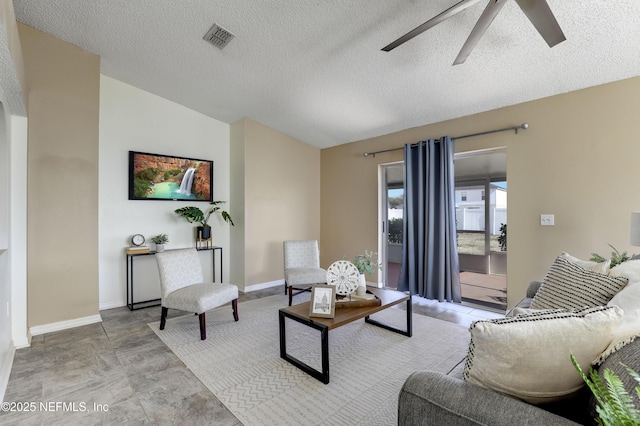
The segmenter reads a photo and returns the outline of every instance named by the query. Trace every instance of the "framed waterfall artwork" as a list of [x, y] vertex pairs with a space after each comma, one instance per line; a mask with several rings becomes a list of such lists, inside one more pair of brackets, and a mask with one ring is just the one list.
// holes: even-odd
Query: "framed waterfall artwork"
[[131, 151], [129, 151], [129, 200], [164, 200], [187, 201], [203, 201], [208, 202], [213, 201], [213, 161], [207, 160]]

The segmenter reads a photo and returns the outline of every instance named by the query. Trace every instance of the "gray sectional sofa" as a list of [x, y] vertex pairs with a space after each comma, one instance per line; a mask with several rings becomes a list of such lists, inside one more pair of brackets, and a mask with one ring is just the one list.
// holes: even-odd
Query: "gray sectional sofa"
[[[532, 405], [523, 401], [462, 380], [464, 363], [462, 359], [460, 364], [447, 374], [430, 371], [421, 371], [413, 373], [406, 381], [399, 395], [398, 414], [398, 424], [407, 426], [416, 425], [494, 425], [498, 426], [529, 425], [561, 425], [594, 424], [596, 402], [586, 386], [572, 399], [543, 406]], [[640, 337], [609, 356], [598, 370], [610, 369], [622, 379], [628, 392], [634, 396], [636, 404], [639, 402], [635, 390], [637, 384], [622, 366], [623, 363], [640, 373]], [[532, 282], [527, 292], [527, 296], [517, 306], [527, 308], [540, 286], [540, 282]], [[463, 357], [467, 354], [459, 354]]]

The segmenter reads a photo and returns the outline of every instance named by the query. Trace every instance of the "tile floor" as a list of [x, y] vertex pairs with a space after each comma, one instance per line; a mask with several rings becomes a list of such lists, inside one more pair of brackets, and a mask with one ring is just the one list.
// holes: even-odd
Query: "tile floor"
[[[147, 324], [160, 319], [160, 306], [131, 312], [125, 307], [101, 311], [103, 322], [33, 337], [30, 348], [20, 349], [16, 351], [4, 402], [14, 403], [14, 407], [33, 411], [11, 412], [0, 412], [0, 425], [89, 425], [122, 423], [139, 424], [239, 425], [240, 423], [158, 338]], [[501, 317], [501, 314], [463, 305], [437, 302], [414, 297], [413, 312], [468, 326], [475, 320]], [[238, 302], [283, 293], [283, 285], [241, 295]], [[177, 311], [170, 311], [170, 317], [185, 314]], [[242, 321], [242, 304], [238, 311]]]
[[[503, 311], [506, 309], [506, 299], [507, 291], [506, 276], [502, 275], [488, 274], [483, 274], [464, 271], [460, 273], [461, 293], [463, 300], [471, 304], [475, 304], [481, 309], [485, 309]], [[387, 284], [394, 289], [398, 282], [400, 274], [400, 263], [392, 262], [387, 262]]]

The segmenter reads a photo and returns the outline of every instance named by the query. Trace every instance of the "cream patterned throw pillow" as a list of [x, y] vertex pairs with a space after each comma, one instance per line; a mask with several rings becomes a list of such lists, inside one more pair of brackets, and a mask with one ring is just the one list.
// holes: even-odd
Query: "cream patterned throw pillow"
[[628, 278], [628, 284], [608, 302], [608, 306], [617, 306], [622, 309], [623, 315], [614, 333], [612, 342], [598, 360], [598, 364], [602, 362], [610, 355], [633, 341], [640, 336], [640, 260], [630, 260], [611, 269], [610, 274], [613, 276], [619, 276]]
[[583, 387], [584, 383], [571, 363], [570, 354], [574, 355], [580, 365], [586, 368], [596, 359], [609, 344], [622, 313], [617, 306], [566, 310], [544, 311], [500, 319], [474, 322], [470, 328], [471, 339], [463, 376], [465, 381], [535, 404], [551, 402], [571, 395]]
[[604, 274], [608, 274], [610, 270], [611, 259], [602, 262], [586, 261], [575, 257], [563, 251], [560, 256], [570, 261], [570, 262], [581, 266], [587, 270]]
[[580, 308], [588, 306], [602, 306], [607, 304], [613, 297], [617, 293], [626, 286], [628, 279], [624, 277], [615, 277], [587, 270], [580, 266], [571, 262], [559, 255], [555, 260], [548, 271], [542, 283], [531, 304], [531, 309], [567, 309]]

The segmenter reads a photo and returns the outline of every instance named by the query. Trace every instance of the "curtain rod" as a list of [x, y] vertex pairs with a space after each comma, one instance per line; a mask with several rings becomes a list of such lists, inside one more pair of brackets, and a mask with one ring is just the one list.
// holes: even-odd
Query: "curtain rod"
[[[523, 123], [523, 124], [516, 126], [493, 130], [471, 134], [454, 137], [451, 139], [461, 139], [478, 136], [494, 133], [514, 130], [517, 135], [519, 129], [526, 129], [529, 127], [528, 123]], [[373, 156], [374, 158], [376, 154], [394, 151], [404, 149], [404, 145], [403, 147], [395, 148], [384, 150], [372, 152], [366, 152], [362, 155], [365, 157]]]

